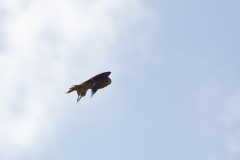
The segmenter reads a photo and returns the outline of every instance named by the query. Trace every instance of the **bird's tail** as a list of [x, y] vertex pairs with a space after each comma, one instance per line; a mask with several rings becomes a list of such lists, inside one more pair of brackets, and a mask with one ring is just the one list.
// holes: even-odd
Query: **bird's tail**
[[70, 93], [76, 90], [77, 90], [77, 85], [73, 85], [70, 89], [69, 87], [68, 93], [67, 91], [66, 94]]

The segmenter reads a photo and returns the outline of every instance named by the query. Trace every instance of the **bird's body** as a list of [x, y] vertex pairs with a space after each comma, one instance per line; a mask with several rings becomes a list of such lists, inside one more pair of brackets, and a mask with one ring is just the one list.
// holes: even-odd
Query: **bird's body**
[[77, 91], [78, 96], [77, 101], [78, 102], [81, 98], [85, 96], [88, 89], [91, 89], [92, 91], [92, 97], [95, 94], [98, 89], [101, 89], [111, 84], [111, 80], [108, 76], [112, 73], [110, 72], [106, 72], [99, 74], [82, 83], [78, 85], [75, 85], [70, 88], [69, 87], [69, 91], [65, 93], [69, 93], [73, 91]]

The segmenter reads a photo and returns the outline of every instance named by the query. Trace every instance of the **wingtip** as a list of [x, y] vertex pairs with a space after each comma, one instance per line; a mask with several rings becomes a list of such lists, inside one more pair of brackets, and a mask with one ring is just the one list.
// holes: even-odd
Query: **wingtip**
[[107, 73], [109, 76], [111, 73], [109, 70], [108, 72], [104, 72]]
[[96, 92], [93, 92], [92, 90], [91, 95], [91, 99], [93, 96]]

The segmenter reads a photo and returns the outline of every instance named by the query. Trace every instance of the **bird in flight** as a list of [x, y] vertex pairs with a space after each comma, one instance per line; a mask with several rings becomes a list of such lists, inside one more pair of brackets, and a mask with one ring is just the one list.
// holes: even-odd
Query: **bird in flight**
[[111, 84], [111, 80], [108, 76], [112, 73], [110, 72], [105, 72], [100, 74], [99, 74], [82, 83], [78, 85], [73, 85], [69, 90], [66, 94], [75, 91], [77, 91], [78, 96], [77, 101], [77, 102], [83, 97], [84, 97], [88, 89], [91, 89], [91, 97], [96, 93], [98, 89], [101, 89]]

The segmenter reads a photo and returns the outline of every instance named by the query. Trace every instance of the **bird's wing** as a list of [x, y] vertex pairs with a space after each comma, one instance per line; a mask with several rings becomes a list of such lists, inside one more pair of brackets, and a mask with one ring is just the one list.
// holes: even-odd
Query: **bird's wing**
[[92, 87], [95, 83], [93, 79], [90, 79], [80, 84], [80, 86], [85, 87], [83, 88], [91, 89]]
[[95, 94], [100, 87], [103, 82], [111, 73], [112, 72], [106, 72], [102, 73], [91, 78], [90, 81], [91, 79], [94, 80], [95, 83], [94, 84], [92, 88], [92, 93], [91, 97]]

